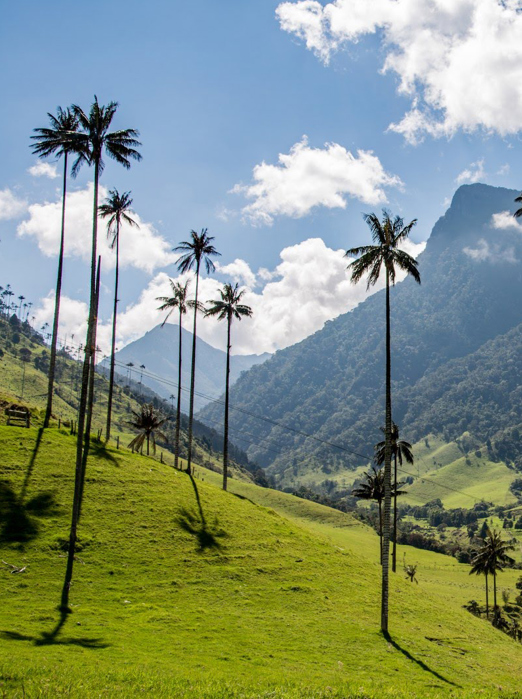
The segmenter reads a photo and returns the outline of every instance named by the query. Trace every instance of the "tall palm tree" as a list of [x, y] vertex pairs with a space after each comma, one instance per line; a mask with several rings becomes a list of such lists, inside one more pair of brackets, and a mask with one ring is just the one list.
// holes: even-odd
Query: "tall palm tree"
[[205, 316], [216, 317], [220, 320], [227, 320], [227, 349], [226, 372], [225, 399], [224, 432], [223, 463], [223, 489], [227, 491], [228, 467], [228, 433], [229, 411], [229, 388], [230, 366], [231, 334], [231, 330], [232, 320], [235, 318], [240, 321], [243, 317], [252, 317], [252, 309], [248, 306], [241, 303], [242, 298], [245, 290], [239, 291], [237, 282], [234, 287], [227, 283], [220, 291], [221, 298], [217, 300], [212, 300], [208, 302], [210, 305], [205, 312]]
[[34, 154], [42, 158], [63, 156], [63, 172], [61, 230], [55, 298], [55, 303], [48, 382], [46, 410], [44, 420], [43, 427], [47, 429], [51, 417], [54, 386], [58, 333], [64, 254], [65, 228], [65, 216], [67, 185], [68, 155], [76, 152], [76, 144], [71, 140], [71, 135], [76, 133], [78, 128], [78, 119], [70, 108], [64, 109], [58, 107], [56, 116], [48, 113], [50, 128], [43, 127], [34, 129], [36, 135], [30, 136], [35, 142], [32, 146]]
[[[380, 560], [382, 565], [383, 520], [382, 511], [382, 505], [385, 496], [384, 487], [384, 472], [382, 468], [376, 468], [376, 466], [372, 466], [371, 471], [364, 473], [365, 479], [358, 487], [352, 490], [352, 495], [360, 499], [377, 501], [379, 512], [379, 528], [380, 550]], [[406, 491], [397, 490], [397, 495], [400, 496]], [[404, 484], [398, 483], [396, 488], [399, 488]], [[395, 495], [395, 488], [392, 493]]]
[[398, 247], [404, 242], [416, 223], [415, 219], [405, 226], [403, 219], [397, 215], [393, 220], [388, 212], [384, 211], [382, 221], [373, 213], [364, 215], [364, 219], [370, 228], [374, 244], [350, 249], [345, 255], [357, 257], [348, 267], [352, 271], [351, 278], [352, 283], [356, 283], [368, 274], [367, 285], [368, 289], [378, 281], [383, 265], [385, 270], [386, 282], [386, 387], [385, 410], [385, 446], [384, 479], [385, 492], [384, 505], [383, 540], [382, 591], [381, 598], [381, 631], [388, 634], [389, 574], [389, 555], [391, 492], [392, 421], [391, 398], [391, 340], [390, 317], [390, 285], [394, 285], [396, 277], [396, 268], [404, 271], [420, 284], [420, 277], [415, 259]]
[[492, 573], [494, 582], [494, 618], [498, 615], [496, 577], [498, 572], [502, 572], [507, 565], [512, 565], [515, 561], [507, 553], [515, 548], [513, 544], [503, 540], [499, 532], [488, 529], [484, 542], [471, 562], [472, 566], [470, 574], [484, 574], [486, 577], [486, 603], [487, 615], [489, 618], [489, 612], [487, 582], [487, 575]]
[[[414, 459], [412, 450], [412, 446], [409, 442], [399, 439], [399, 427], [393, 422], [391, 439], [392, 441], [392, 455], [394, 462], [394, 478], [392, 487], [394, 492], [393, 545], [392, 554], [392, 571], [396, 572], [397, 531], [397, 497], [400, 493], [398, 491], [398, 464], [402, 467], [403, 459], [410, 464], [414, 464]], [[385, 458], [385, 441], [381, 441], [375, 445], [375, 460], [378, 465], [383, 465]], [[386, 431], [381, 427], [383, 433]]]
[[383, 549], [382, 534], [383, 529], [382, 510], [382, 503], [384, 499], [384, 473], [382, 469], [378, 469], [373, 465], [370, 472], [364, 472], [365, 482], [361, 483], [358, 487], [352, 490], [352, 495], [360, 499], [377, 501], [379, 512], [379, 530], [380, 552], [380, 560], [382, 565], [382, 553]]
[[62, 593], [61, 605], [63, 609], [68, 608], [68, 598], [72, 575], [77, 533], [77, 526], [81, 502], [81, 488], [83, 477], [82, 463], [83, 459], [84, 437], [88, 443], [89, 435], [84, 434], [90, 373], [94, 368], [95, 350], [96, 302], [96, 282], [98, 203], [99, 178], [104, 168], [103, 157], [104, 153], [126, 168], [130, 168], [131, 160], [142, 160], [137, 148], [141, 143], [137, 140], [139, 133], [133, 129], [110, 131], [111, 124], [118, 107], [117, 102], [111, 102], [106, 106], [100, 105], [96, 96], [88, 114], [78, 105], [72, 105], [72, 111], [78, 120], [79, 131], [71, 136], [78, 155], [71, 171], [75, 175], [84, 162], [94, 167], [93, 219], [91, 263], [91, 278], [88, 323], [84, 352], [78, 417], [74, 497], [66, 571]]
[[110, 440], [112, 406], [115, 364], [115, 350], [117, 317], [119, 274], [119, 252], [121, 223], [126, 223], [130, 226], [140, 227], [130, 215], [133, 201], [130, 197], [130, 192], [119, 193], [116, 189], [109, 190], [108, 198], [98, 209], [100, 217], [107, 219], [107, 234], [110, 241], [110, 247], [116, 251], [115, 270], [115, 278], [112, 335], [109, 384], [106, 429], [106, 441]]
[[153, 453], [156, 453], [156, 445], [155, 436], [158, 435], [167, 442], [167, 438], [159, 429], [169, 418], [160, 418], [155, 412], [153, 404], [143, 404], [139, 413], [132, 411], [134, 416], [134, 420], [130, 421], [129, 425], [135, 429], [139, 430], [139, 433], [128, 445], [132, 450], [139, 451], [142, 447], [145, 440], [147, 445], [147, 456], [149, 456], [149, 448], [150, 440], [152, 440]]
[[212, 244], [214, 236], [208, 236], [207, 229], [202, 229], [200, 235], [192, 229], [189, 241], [182, 241], [173, 251], [183, 253], [178, 261], [178, 269], [182, 274], [194, 269], [196, 279], [193, 330], [193, 336], [191, 370], [190, 400], [189, 413], [187, 473], [191, 474], [192, 450], [193, 424], [196, 353], [196, 334], [198, 303], [199, 277], [202, 263], [208, 273], [215, 271], [215, 266], [210, 257], [220, 255]]
[[[188, 308], [193, 306], [196, 302], [187, 300], [188, 288], [191, 280], [187, 280], [184, 285], [169, 278], [172, 296], [159, 297], [155, 300], [162, 302], [158, 310], [164, 311], [168, 312], [162, 324], [162, 327], [176, 308], [179, 314], [179, 337], [178, 360], [178, 380], [175, 441], [175, 468], [179, 469], [179, 450], [180, 434], [181, 412], [181, 393], [182, 371], [182, 321], [183, 317], [187, 312]], [[170, 399], [174, 399], [173, 394]]]

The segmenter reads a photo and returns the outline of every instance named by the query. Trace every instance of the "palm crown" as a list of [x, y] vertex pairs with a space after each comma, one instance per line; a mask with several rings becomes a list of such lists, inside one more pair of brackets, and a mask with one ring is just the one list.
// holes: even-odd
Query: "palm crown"
[[91, 164], [97, 164], [100, 173], [104, 170], [103, 151], [110, 157], [126, 168], [130, 169], [130, 159], [141, 160], [141, 155], [136, 148], [141, 145], [138, 131], [134, 129], [127, 129], [108, 132], [119, 103], [111, 101], [107, 106], [100, 105], [96, 96], [88, 114], [78, 105], [73, 105], [72, 110], [77, 119], [81, 131], [74, 136], [72, 140], [79, 155], [73, 166], [73, 174], [76, 174], [83, 163]]
[[220, 292], [221, 299], [208, 301], [210, 305], [205, 312], [205, 316], [217, 316], [219, 320], [235, 318], [239, 320], [243, 317], [252, 317], [252, 310], [250, 307], [240, 303], [241, 300], [244, 295], [244, 290], [239, 291], [237, 282], [234, 287], [227, 283]]
[[215, 271], [215, 265], [209, 256], [219, 256], [220, 254], [210, 242], [215, 238], [212, 236], [208, 236], [207, 229], [203, 229], [199, 235], [196, 231], [192, 230], [190, 234], [191, 238], [190, 241], [182, 241], [174, 250], [174, 251], [183, 253], [178, 262], [178, 269], [182, 274], [194, 268], [198, 271], [202, 261], [204, 262], [207, 273]]
[[364, 215], [364, 219], [371, 229], [374, 245], [363, 246], [349, 249], [344, 256], [355, 256], [359, 257], [348, 266], [352, 271], [351, 281], [356, 283], [368, 272], [367, 289], [376, 284], [378, 280], [382, 266], [384, 265], [390, 281], [394, 285], [396, 274], [396, 267], [408, 273], [420, 284], [420, 275], [417, 268], [418, 264], [416, 260], [407, 253], [399, 249], [399, 244], [406, 239], [416, 223], [416, 218], [405, 227], [403, 219], [397, 216], [392, 220], [388, 212], [384, 210], [382, 223], [374, 213]]
[[[187, 300], [188, 288], [190, 284], [190, 280], [187, 280], [185, 284], [182, 284], [169, 279], [172, 295], [170, 296], [157, 297], [156, 300], [163, 304], [157, 308], [161, 311], [168, 311], [167, 315], [163, 321], [162, 326], [166, 323], [173, 311], [177, 309], [180, 315], [185, 315], [189, 308], [193, 309], [197, 303], [193, 300]], [[202, 305], [198, 302], [198, 310], [202, 311]]]
[[109, 219], [107, 225], [107, 234], [109, 238], [112, 234], [111, 248], [113, 248], [116, 242], [116, 237], [122, 222], [126, 222], [131, 226], [139, 227], [136, 221], [129, 215], [133, 201], [130, 197], [130, 192], [125, 192], [121, 194], [115, 189], [109, 191], [108, 197], [104, 203], [98, 207], [100, 217]]
[[[399, 427], [393, 422], [391, 434], [391, 453], [392, 457], [396, 457], [399, 465], [403, 465], [403, 460], [410, 464], [414, 463], [413, 451], [411, 443], [399, 439]], [[377, 465], [381, 465], [384, 464], [385, 456], [385, 439], [374, 446], [375, 454], [374, 458]], [[381, 426], [381, 430], [384, 434], [385, 431]]]
[[63, 109], [58, 106], [57, 113], [57, 117], [48, 112], [50, 123], [50, 128], [34, 128], [35, 135], [30, 138], [36, 142], [32, 146], [32, 153], [43, 158], [53, 155], [60, 156], [76, 151], [78, 144], [78, 140], [76, 136], [78, 128], [78, 118], [74, 111], [70, 108]]
[[472, 566], [470, 574], [494, 574], [499, 571], [503, 570], [505, 566], [515, 562], [507, 553], [507, 551], [514, 550], [514, 546], [508, 542], [504, 541], [499, 533], [488, 529], [484, 543], [472, 560]]

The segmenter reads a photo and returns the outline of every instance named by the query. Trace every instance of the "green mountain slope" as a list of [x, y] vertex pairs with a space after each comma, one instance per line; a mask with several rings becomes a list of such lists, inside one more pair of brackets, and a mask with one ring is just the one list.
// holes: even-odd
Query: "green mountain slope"
[[[518, 462], [520, 446], [512, 441], [509, 430], [521, 424], [519, 385], [522, 377], [522, 306], [512, 301], [522, 296], [522, 276], [516, 260], [522, 259], [522, 237], [515, 229], [496, 230], [492, 225], [493, 214], [506, 210], [513, 211], [515, 191], [477, 184], [459, 187], [446, 214], [438, 221], [418, 262], [423, 281], [420, 287], [408, 279], [392, 289], [392, 340], [393, 412], [403, 437], [414, 443], [431, 433], [441, 435], [447, 443], [455, 440], [468, 430], [479, 443], [499, 440], [499, 456]], [[352, 311], [330, 322], [320, 331], [299, 344], [282, 351], [240, 377], [232, 392], [233, 426], [252, 435], [249, 453], [272, 471], [283, 486], [292, 478], [305, 478], [310, 469], [322, 469], [325, 479], [362, 465], [379, 439], [384, 410], [384, 292], [378, 292]], [[213, 418], [218, 409], [210, 405], [201, 412], [202, 419]], [[367, 241], [367, 234], [361, 226], [361, 243]], [[501, 447], [509, 441], [510, 451]]]
[[[392, 579], [392, 638], [388, 643], [378, 632], [380, 570], [377, 561], [378, 540], [374, 533], [343, 514], [287, 495], [236, 481], [231, 484], [238, 494], [224, 493], [212, 483], [217, 475], [201, 470], [197, 481], [151, 459], [114, 450], [100, 450], [89, 459], [78, 556], [71, 595], [72, 612], [58, 634], [52, 634], [58, 620], [56, 609], [65, 562], [63, 548], [68, 526], [73, 483], [74, 438], [55, 429], [44, 432], [37, 449], [37, 430], [0, 426], [2, 462], [1, 551], [4, 604], [0, 606], [0, 685], [5, 696], [293, 697], [472, 696], [499, 696], [499, 690], [516, 691], [522, 666], [522, 647], [461, 608], [463, 601], [481, 596], [481, 581], [467, 575], [468, 569], [445, 557], [404, 548], [408, 559], [419, 561], [419, 585], [411, 585], [399, 574]], [[501, 581], [513, 585], [515, 570]], [[9, 565], [26, 570], [13, 574]]]

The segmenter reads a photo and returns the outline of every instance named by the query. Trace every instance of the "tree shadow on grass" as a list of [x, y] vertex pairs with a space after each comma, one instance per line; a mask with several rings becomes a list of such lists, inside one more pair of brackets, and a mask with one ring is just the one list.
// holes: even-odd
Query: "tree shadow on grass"
[[27, 543], [38, 536], [40, 526], [38, 520], [40, 518], [57, 514], [58, 508], [54, 493], [50, 492], [40, 492], [25, 503], [22, 497], [18, 497], [10, 484], [4, 481], [0, 481], [0, 543]]
[[34, 466], [40, 447], [44, 432], [44, 428], [40, 427], [38, 430], [35, 445], [32, 452], [30, 460], [28, 464], [20, 496], [20, 500], [22, 503], [25, 499], [30, 478], [33, 472]]
[[227, 534], [219, 525], [217, 518], [215, 518], [214, 523], [210, 525], [207, 521], [204, 513], [196, 482], [191, 474], [189, 474], [190, 479], [194, 490], [197, 508], [196, 510], [190, 510], [182, 508], [176, 520], [178, 525], [185, 531], [195, 537], [198, 543], [199, 552], [202, 552], [207, 549], [215, 549], [220, 550], [222, 546], [219, 539], [225, 538]]
[[90, 440], [89, 451], [91, 455], [97, 458], [105, 460], [117, 466], [119, 463], [118, 459], [110, 452], [105, 443], [100, 442], [92, 438]]
[[383, 633], [383, 635], [386, 640], [397, 650], [410, 660], [418, 665], [423, 670], [431, 674], [439, 680], [455, 687], [461, 688], [461, 686], [447, 679], [437, 672], [433, 670], [421, 660], [414, 657], [410, 652], [399, 645], [391, 636], [388, 632]]
[[33, 636], [11, 631], [1, 631], [0, 636], [7, 640], [22, 641], [27, 641], [32, 643], [36, 646], [55, 645], [73, 645], [85, 648], [94, 649], [100, 649], [107, 648], [110, 644], [104, 642], [98, 638], [91, 638], [87, 637], [75, 638], [59, 637], [63, 627], [70, 613], [70, 610], [59, 610], [59, 618], [54, 628], [49, 632], [43, 632], [38, 636]]

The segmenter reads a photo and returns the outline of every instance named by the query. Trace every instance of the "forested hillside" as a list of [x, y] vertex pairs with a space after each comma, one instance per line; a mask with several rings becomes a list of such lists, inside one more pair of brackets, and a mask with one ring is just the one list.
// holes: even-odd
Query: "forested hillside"
[[[511, 438], [511, 430], [521, 423], [519, 378], [522, 373], [522, 304], [522, 274], [518, 262], [522, 257], [522, 236], [514, 225], [495, 229], [492, 217], [503, 211], [514, 212], [516, 191], [476, 184], [459, 187], [446, 214], [436, 223], [424, 253], [419, 257], [420, 287], [409, 278], [392, 289], [392, 350], [393, 414], [405, 438], [415, 441], [430, 433], [441, 433], [451, 440], [468, 430], [479, 440], [499, 439], [499, 450], [518, 464], [518, 447]], [[280, 476], [290, 467], [294, 475], [312, 468], [320, 468], [327, 474], [362, 464], [381, 436], [379, 428], [384, 418], [384, 341], [385, 313], [384, 292], [378, 292], [348, 314], [326, 324], [323, 329], [297, 345], [277, 353], [270, 360], [244, 374], [233, 388], [231, 401], [238, 410], [232, 412], [233, 427], [255, 435], [249, 453]], [[215, 419], [217, 408], [209, 406], [201, 412], [202, 419]], [[360, 244], [369, 243], [369, 232], [361, 222]], [[327, 445], [300, 433], [306, 433], [341, 447]]]

